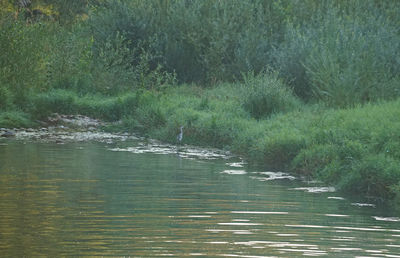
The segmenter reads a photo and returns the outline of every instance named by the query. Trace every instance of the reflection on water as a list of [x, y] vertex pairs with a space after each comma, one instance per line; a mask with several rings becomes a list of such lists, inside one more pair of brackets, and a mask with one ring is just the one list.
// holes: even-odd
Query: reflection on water
[[293, 188], [293, 190], [300, 190], [305, 191], [309, 193], [317, 193], [330, 192], [334, 192], [336, 191], [334, 187], [296, 187], [298, 188]]
[[[283, 173], [249, 171], [241, 161], [220, 159], [204, 162], [193, 158], [204, 150], [173, 151], [162, 145], [156, 154], [146, 150], [146, 146], [128, 142], [109, 145], [102, 143], [68, 143], [61, 145], [41, 142], [29, 143], [2, 140], [0, 148], [0, 253], [4, 256], [16, 257], [47, 256], [122, 256], [145, 257], [172, 256], [249, 257], [335, 256], [342, 257], [400, 257], [400, 222], [398, 216], [361, 202], [356, 204], [341, 197], [332, 188], [306, 184]], [[218, 158], [208, 152], [204, 152], [206, 157]]]
[[243, 175], [248, 173], [244, 170], [225, 170], [219, 173], [223, 173], [233, 175]]
[[[223, 159], [227, 159], [231, 157], [229, 152], [224, 152], [217, 149], [213, 149], [195, 148], [187, 146], [177, 146], [165, 144], [160, 143], [156, 141], [152, 141], [147, 143], [139, 143], [135, 146], [128, 147], [122, 148], [118, 147], [109, 149], [109, 150], [119, 152], [130, 152], [136, 154], [142, 154], [146, 153], [157, 154], [175, 154], [179, 157], [187, 159], [203, 159], [208, 160]], [[243, 163], [231, 163], [230, 165], [236, 167]]]

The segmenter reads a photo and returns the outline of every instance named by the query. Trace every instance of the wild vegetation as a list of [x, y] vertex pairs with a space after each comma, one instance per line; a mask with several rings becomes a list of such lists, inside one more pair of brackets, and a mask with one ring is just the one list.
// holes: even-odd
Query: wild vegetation
[[270, 1], [158, 0], [144, 1], [103, 0], [89, 1], [54, 0], [20, 1], [0, 0], [0, 127], [31, 127], [39, 119], [45, 119], [50, 113], [83, 114], [114, 122], [107, 130], [132, 131], [174, 143], [179, 126], [185, 125], [184, 143], [225, 148], [272, 169], [286, 170], [321, 179], [346, 191], [366, 196], [400, 203], [400, 23], [400, 2], [387, 0], [338, 0]]

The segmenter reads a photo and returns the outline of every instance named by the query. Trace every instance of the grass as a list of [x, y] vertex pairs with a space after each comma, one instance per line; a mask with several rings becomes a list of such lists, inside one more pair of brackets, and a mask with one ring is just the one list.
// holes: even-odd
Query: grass
[[36, 126], [36, 123], [32, 121], [32, 119], [30, 115], [24, 112], [18, 111], [9, 111], [5, 112], [0, 112], [0, 128], [22, 128], [20, 127], [27, 128]]
[[252, 73], [248, 74], [244, 76], [244, 82], [242, 86], [242, 107], [251, 114], [251, 116], [257, 119], [265, 118], [282, 111], [289, 111], [298, 108], [301, 104], [298, 98], [294, 96], [290, 88], [285, 85], [283, 81], [279, 78], [278, 73], [274, 72], [268, 73], [264, 72], [256, 76]]

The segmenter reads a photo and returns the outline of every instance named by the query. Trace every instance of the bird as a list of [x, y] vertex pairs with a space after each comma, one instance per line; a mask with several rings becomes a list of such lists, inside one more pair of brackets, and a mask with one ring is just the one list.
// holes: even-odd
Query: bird
[[183, 130], [184, 126], [181, 126], [180, 128], [180, 132], [177, 136], [177, 140], [180, 144], [183, 138]]

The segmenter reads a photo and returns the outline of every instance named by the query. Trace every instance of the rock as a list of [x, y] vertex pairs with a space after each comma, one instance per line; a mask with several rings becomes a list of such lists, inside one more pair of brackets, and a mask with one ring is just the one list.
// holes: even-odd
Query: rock
[[13, 131], [7, 130], [3, 132], [0, 136], [3, 137], [7, 137], [7, 138], [11, 137], [15, 137], [15, 133]]

